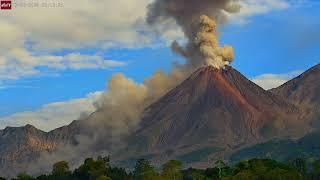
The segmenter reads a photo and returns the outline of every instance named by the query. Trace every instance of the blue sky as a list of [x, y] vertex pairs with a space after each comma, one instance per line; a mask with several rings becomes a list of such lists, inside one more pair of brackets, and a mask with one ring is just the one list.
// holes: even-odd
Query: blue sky
[[[107, 90], [107, 80], [115, 73], [120, 72], [138, 82], [142, 82], [147, 77], [159, 69], [170, 72], [172, 61], [181, 60], [178, 56], [172, 53], [165, 40], [147, 40], [143, 37], [137, 42], [118, 42], [114, 45], [108, 46], [108, 36], [103, 44], [97, 43], [97, 45], [84, 47], [73, 45], [83, 43], [79, 40], [69, 46], [66, 42], [56, 47], [51, 44], [47, 45], [43, 39], [47, 37], [28, 36], [31, 40], [30, 45], [26, 39], [22, 46], [34, 55], [64, 56], [70, 53], [77, 53], [92, 56], [99, 55], [103, 60], [112, 60], [124, 64], [108, 65], [104, 68], [100, 68], [93, 66], [89, 68], [80, 68], [71, 63], [69, 67], [59, 68], [49, 63], [39, 66], [32, 66], [29, 74], [23, 73], [7, 79], [0, 72], [0, 123], [4, 127], [8, 125], [24, 125], [19, 118], [19, 123], [15, 123], [15, 118], [9, 117], [21, 112], [30, 112], [37, 111], [50, 103], [59, 102], [69, 102], [74, 99], [85, 98], [91, 93]], [[297, 6], [291, 5], [285, 8], [277, 9], [242, 17], [244, 22], [238, 23], [230, 23], [220, 28], [222, 44], [228, 44], [234, 46], [236, 59], [232, 65], [249, 78], [254, 79], [258, 77], [266, 78], [265, 74], [272, 74], [274, 79], [280, 78], [281, 82], [319, 63], [320, 59], [320, 20], [320, 6], [314, 1], [307, 1], [306, 4]], [[100, 33], [98, 32], [93, 41], [98, 41]], [[11, 67], [10, 72], [16, 69]], [[9, 72], [4, 70], [3, 74]], [[101, 59], [97, 59], [99, 64]], [[37, 72], [33, 72], [36, 68]]]

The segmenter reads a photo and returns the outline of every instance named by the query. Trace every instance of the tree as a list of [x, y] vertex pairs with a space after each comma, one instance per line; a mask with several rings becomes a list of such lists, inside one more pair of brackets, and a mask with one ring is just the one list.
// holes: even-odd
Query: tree
[[87, 158], [84, 162], [79, 168], [75, 170], [75, 176], [81, 179], [96, 179], [100, 177], [100, 176], [104, 176], [109, 177], [109, 173], [110, 169], [109, 164], [109, 158], [105, 158], [99, 157], [95, 160], [92, 158]]
[[301, 158], [297, 158], [293, 160], [290, 163], [291, 166], [298, 170], [301, 174], [305, 176], [307, 173], [307, 167], [305, 159]]
[[130, 174], [129, 176], [125, 169], [116, 167], [112, 167], [114, 168], [110, 168], [110, 175], [109, 177], [113, 180], [129, 180], [130, 178]]
[[252, 159], [248, 161], [243, 161], [237, 164], [235, 169], [234, 170], [234, 175], [226, 179], [241, 179], [260, 180], [265, 180], [265, 179], [269, 180], [275, 179], [275, 180], [279, 179], [280, 180], [284, 179], [284, 180], [288, 179], [293, 180], [302, 180], [303, 178], [299, 171], [286, 164], [280, 163], [274, 160], [266, 159]]
[[182, 162], [175, 160], [171, 160], [169, 161], [163, 165], [162, 170], [162, 177], [166, 178], [164, 179], [177, 180], [182, 180], [182, 175], [181, 171], [182, 167]]
[[319, 179], [320, 179], [320, 162], [317, 160], [316, 160], [312, 162], [312, 170], [310, 175], [310, 179], [314, 180]]
[[295, 171], [296, 172], [292, 171], [286, 170], [278, 168], [274, 169], [265, 174], [265, 178], [263, 179], [277, 179], [281, 180], [283, 179], [288, 180], [286, 179], [291, 180], [302, 180], [304, 179], [302, 175], [299, 172]]
[[216, 161], [215, 161], [214, 165], [215, 163], [215, 168], [219, 169], [218, 170], [218, 179], [222, 179], [222, 177], [223, 177], [225, 173], [224, 174], [224, 169], [226, 169], [226, 164], [224, 160], [220, 159]]
[[52, 175], [57, 176], [67, 176], [71, 174], [71, 172], [69, 168], [68, 162], [64, 161], [62, 161], [55, 163], [53, 166]]
[[202, 174], [198, 172], [192, 172], [191, 175], [192, 180], [204, 180], [205, 178], [206, 177]]
[[20, 173], [19, 175], [18, 173], [17, 179], [20, 180], [31, 180], [35, 179], [26, 173]]
[[226, 180], [259, 180], [259, 178], [251, 172], [247, 171], [242, 171], [244, 172], [240, 172], [237, 174], [236, 175], [225, 178], [223, 179]]
[[133, 174], [135, 180], [153, 180], [159, 178], [159, 177], [156, 171], [155, 172], [155, 168], [151, 165], [149, 161], [143, 159], [139, 159], [141, 160], [138, 160], [135, 166], [135, 168]]
[[97, 161], [99, 161], [103, 162], [106, 168], [109, 168], [110, 166], [110, 156], [102, 157], [103, 156], [98, 156]]
[[53, 177], [51, 179], [55, 178], [54, 177], [49, 175], [41, 175], [39, 176], [35, 179], [40, 180], [49, 180], [50, 178], [48, 177]]
[[213, 179], [211, 178], [207, 178], [205, 174], [205, 171], [200, 169], [188, 168], [190, 169], [184, 170], [182, 171], [183, 175], [183, 179], [186, 180], [202, 180]]

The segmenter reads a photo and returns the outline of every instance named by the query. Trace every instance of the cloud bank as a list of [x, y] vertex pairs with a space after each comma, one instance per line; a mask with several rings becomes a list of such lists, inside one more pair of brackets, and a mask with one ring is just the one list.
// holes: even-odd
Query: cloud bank
[[6, 54], [2, 56], [0, 54], [0, 80], [14, 80], [19, 79], [23, 77], [27, 77], [40, 74], [45, 72], [39, 68], [43, 67], [57, 71], [60, 70], [65, 70], [96, 69], [103, 69], [122, 66], [127, 64], [124, 62], [113, 60], [107, 60], [100, 56], [96, 55], [86, 55], [78, 53], [71, 53], [63, 56], [45, 55], [34, 56], [28, 51], [24, 49], [19, 48], [17, 49], [11, 49], [11, 51]]
[[[0, 80], [12, 80], [37, 75], [45, 72], [40, 68], [42, 67], [58, 71], [69, 69], [73, 70], [86, 69], [99, 69], [123, 65], [123, 63], [116, 60], [110, 60], [95, 54], [81, 54], [82, 49], [91, 48], [98, 48], [97, 53], [98, 54], [108, 48], [115, 47], [127, 48], [142, 47], [148, 44], [152, 44], [150, 36], [144, 29], [143, 20], [146, 12], [145, 8], [149, 0], [136, 0], [138, 1], [124, 0], [114, 1], [108, 0], [102, 1], [96, 0], [92, 1], [80, 0], [61, 1], [57, 0], [55, 4], [61, 3], [64, 7], [23, 7], [17, 6], [11, 11], [0, 11], [0, 33], [6, 35], [1, 37], [0, 46]], [[18, 0], [13, 2], [17, 4], [31, 2], [36, 2], [29, 0]], [[62, 52], [65, 50], [71, 51], [71, 53], [57, 56], [56, 52]], [[49, 1], [40, 0], [39, 3]]]
[[228, 14], [228, 18], [230, 19], [232, 23], [239, 24], [247, 24], [250, 20], [249, 18], [252, 16], [269, 13], [269, 12], [273, 11], [282, 10], [292, 7], [292, 3], [287, 0], [241, 0], [243, 1], [238, 1], [241, 6], [241, 8], [238, 14]]
[[298, 70], [283, 74], [263, 74], [255, 77], [251, 79], [252, 81], [258, 85], [266, 90], [267, 90], [278, 87], [279, 86], [283, 84], [302, 73], [304, 71]]
[[86, 97], [63, 102], [58, 102], [47, 104], [36, 110], [32, 111], [21, 112], [8, 116], [4, 117], [0, 117], [0, 130], [8, 126], [12, 127], [16, 127], [23, 126], [27, 124], [30, 124], [40, 129], [45, 131], [49, 131], [62, 126], [66, 125], [70, 123], [74, 120], [79, 119], [80, 116], [87, 115], [97, 110], [93, 104], [100, 98], [102, 92], [96, 92], [94, 93], [89, 93]]

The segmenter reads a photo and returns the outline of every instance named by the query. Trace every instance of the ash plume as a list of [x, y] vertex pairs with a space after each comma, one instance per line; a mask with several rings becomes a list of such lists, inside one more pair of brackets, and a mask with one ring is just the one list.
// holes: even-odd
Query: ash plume
[[218, 41], [217, 28], [217, 24], [222, 24], [226, 22], [228, 13], [237, 13], [240, 9], [240, 5], [234, 0], [157, 0], [148, 6], [149, 10], [147, 21], [150, 25], [154, 25], [163, 22], [168, 19], [174, 19], [178, 25], [182, 28], [184, 34], [188, 41], [186, 45], [182, 47], [177, 41], [173, 42], [171, 46], [174, 51], [187, 59], [187, 66], [194, 68], [205, 65], [210, 65], [216, 68], [222, 68], [232, 62], [234, 57], [233, 52], [233, 48], [230, 46], [226, 46], [220, 47]]
[[69, 162], [72, 167], [78, 167], [85, 157], [96, 157], [100, 155], [106, 156], [118, 151], [121, 149], [126, 147], [126, 138], [138, 128], [141, 118], [143, 110], [160, 97], [164, 95], [168, 91], [176, 86], [181, 81], [182, 81], [189, 71], [183, 67], [176, 66], [169, 75], [160, 71], [158, 71], [148, 78], [142, 83], [137, 83], [121, 74], [116, 74], [112, 76], [108, 82], [108, 88], [101, 96], [95, 104], [97, 110], [93, 113], [89, 115], [84, 115], [79, 119], [81, 131], [75, 138], [76, 143], [64, 144], [60, 146], [53, 152], [40, 154], [40, 157], [33, 163], [33, 167], [26, 164], [20, 166], [24, 167], [21, 172], [25, 170], [35, 175], [38, 175], [44, 172], [50, 172], [52, 165], [56, 162], [64, 160]]
[[201, 17], [200, 15], [199, 29], [194, 40], [194, 44], [199, 50], [201, 54], [206, 65], [210, 65], [214, 67], [219, 69], [225, 67], [223, 66], [228, 65], [233, 61], [234, 57], [233, 48], [230, 46], [219, 47], [219, 46], [216, 34], [216, 25], [215, 21], [209, 18], [208, 16], [202, 15]]
[[121, 74], [116, 74], [112, 76], [108, 83], [108, 89], [95, 104], [97, 109], [94, 115], [88, 118], [93, 118], [87, 121], [93, 128], [98, 124], [99, 127], [103, 127], [103, 129], [111, 129], [113, 135], [118, 137], [127, 134], [135, 129], [139, 124], [143, 110], [172, 88], [183, 79], [188, 71], [180, 68], [175, 68], [170, 74], [166, 74], [161, 71], [158, 71], [148, 78], [141, 84], [137, 83]]

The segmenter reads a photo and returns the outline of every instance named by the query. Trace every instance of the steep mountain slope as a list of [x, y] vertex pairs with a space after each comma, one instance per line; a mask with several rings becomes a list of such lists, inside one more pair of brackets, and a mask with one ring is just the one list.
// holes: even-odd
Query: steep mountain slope
[[273, 93], [289, 99], [296, 104], [300, 105], [309, 106], [315, 108], [320, 104], [320, 64], [318, 64], [300, 75], [277, 88], [276, 88], [269, 90]]
[[3, 177], [4, 175], [8, 176], [13, 175], [20, 172], [22, 168], [25, 169], [30, 164], [27, 164], [34, 161], [39, 157], [41, 153], [47, 152], [51, 152], [57, 149], [61, 145], [75, 142], [74, 136], [79, 133], [79, 129], [74, 127], [79, 123], [74, 122], [68, 126], [62, 127], [47, 133], [40, 130], [31, 125], [27, 125], [23, 127], [8, 127], [0, 131], [0, 173]]
[[298, 122], [297, 116], [298, 110], [295, 106], [287, 102], [273, 94], [264, 90], [250, 81], [237, 71], [231, 67], [219, 70], [209, 66], [199, 69], [181, 84], [145, 110], [140, 128], [137, 132], [130, 140], [130, 149], [138, 149], [135, 154], [140, 152], [159, 153], [172, 150], [187, 149], [193, 150], [208, 147], [215, 147], [219, 149], [233, 149], [245, 144], [258, 142], [267, 138], [271, 134], [283, 132], [283, 135], [288, 133], [291, 128], [288, 124]]
[[[304, 124], [311, 123], [312, 127], [316, 128], [320, 128], [320, 63], [300, 75], [277, 88], [269, 90], [273, 93], [287, 99], [298, 106], [301, 110], [301, 117], [306, 123]], [[295, 140], [288, 139], [274, 140], [261, 144], [256, 145], [241, 150], [235, 153], [231, 156], [231, 160], [236, 161], [240, 159], [246, 159], [251, 157], [270, 158], [281, 160], [285, 161], [291, 158], [300, 157], [313, 158], [318, 159], [320, 150], [319, 140], [320, 131], [316, 131], [307, 135], [301, 139]]]
[[316, 127], [320, 127], [320, 64], [318, 64], [292, 80], [291, 80], [279, 87], [269, 91], [284, 98], [289, 100], [303, 110], [304, 119], [310, 120], [312, 124]]

